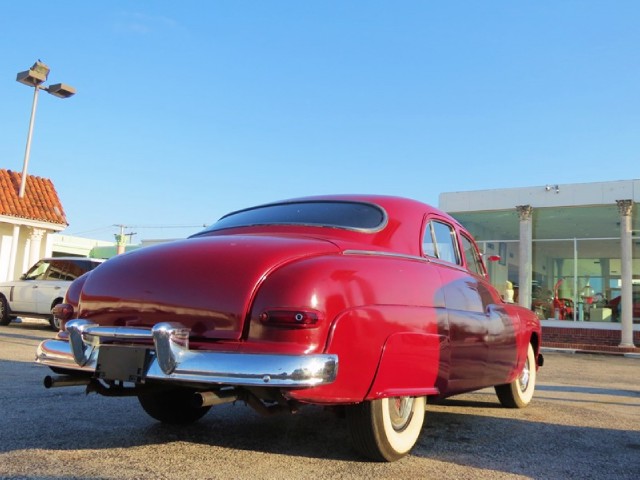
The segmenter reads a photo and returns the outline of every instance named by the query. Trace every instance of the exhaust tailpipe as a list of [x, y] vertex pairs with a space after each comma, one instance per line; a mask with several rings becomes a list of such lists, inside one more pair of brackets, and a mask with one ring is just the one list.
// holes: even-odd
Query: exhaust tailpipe
[[207, 391], [203, 392], [199, 392], [195, 393], [192, 402], [193, 406], [197, 408], [219, 405], [221, 404], [234, 402], [238, 400], [238, 395], [233, 391], [216, 393], [212, 391]]
[[46, 389], [52, 388], [74, 386], [85, 386], [90, 383], [91, 379], [87, 377], [78, 377], [66, 375], [62, 375], [60, 376], [46, 376], [44, 379], [44, 385]]

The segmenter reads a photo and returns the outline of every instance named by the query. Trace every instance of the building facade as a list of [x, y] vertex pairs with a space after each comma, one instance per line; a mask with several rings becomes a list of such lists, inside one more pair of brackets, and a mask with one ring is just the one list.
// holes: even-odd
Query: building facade
[[447, 193], [440, 194], [439, 206], [465, 225], [475, 237], [481, 250], [488, 256], [497, 255], [501, 259], [487, 264], [492, 283], [504, 294], [513, 287], [515, 301], [536, 311], [542, 322], [546, 340], [559, 346], [578, 345], [588, 349], [592, 344], [601, 349], [635, 350], [635, 345], [640, 345], [640, 211], [640, 179], [582, 184], [557, 184], [534, 187]]
[[53, 242], [52, 235], [67, 227], [67, 221], [59, 198], [51, 180], [35, 176], [28, 176], [24, 197], [19, 196], [21, 174], [10, 170], [0, 169], [0, 281], [15, 280], [40, 258], [51, 254]]

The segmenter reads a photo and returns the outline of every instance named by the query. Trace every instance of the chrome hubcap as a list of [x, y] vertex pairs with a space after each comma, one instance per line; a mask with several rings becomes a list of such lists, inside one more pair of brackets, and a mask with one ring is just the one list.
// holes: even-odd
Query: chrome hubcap
[[394, 397], [389, 399], [389, 412], [391, 424], [394, 430], [399, 432], [405, 429], [410, 422], [413, 414], [414, 397]]
[[523, 393], [527, 388], [529, 383], [530, 377], [530, 369], [529, 360], [527, 359], [524, 366], [523, 370], [519, 378], [520, 389]]

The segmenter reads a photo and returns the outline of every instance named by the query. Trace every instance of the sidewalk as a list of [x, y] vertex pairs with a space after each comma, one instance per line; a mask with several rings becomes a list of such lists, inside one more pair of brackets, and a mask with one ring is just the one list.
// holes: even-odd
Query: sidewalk
[[543, 342], [543, 346], [541, 348], [541, 353], [557, 352], [575, 354], [599, 354], [606, 355], [623, 356], [629, 358], [636, 358], [640, 359], [640, 348], [627, 348], [609, 347], [590, 345], [567, 345], [557, 346], [551, 343]]

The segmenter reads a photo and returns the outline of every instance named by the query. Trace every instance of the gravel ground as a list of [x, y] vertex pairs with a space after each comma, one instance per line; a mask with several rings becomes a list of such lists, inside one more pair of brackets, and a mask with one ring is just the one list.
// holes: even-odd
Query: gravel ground
[[106, 479], [193, 479], [242, 478], [261, 479], [298, 478], [331, 479], [389, 478], [485, 479], [640, 478], [640, 359], [608, 355], [575, 355], [547, 351], [545, 366], [539, 371], [537, 392], [531, 405], [522, 411], [500, 408], [492, 389], [459, 396], [441, 403], [428, 405], [426, 421], [418, 444], [408, 457], [391, 464], [367, 462], [352, 451], [344, 421], [323, 408], [309, 407], [294, 415], [262, 417], [240, 403], [216, 407], [199, 422], [186, 428], [164, 426], [147, 417], [134, 398], [108, 398], [86, 394], [81, 387], [44, 390], [41, 379], [50, 371], [33, 363], [35, 348], [42, 339], [54, 336], [43, 321], [28, 320], [0, 328], [0, 398], [3, 406], [0, 418], [0, 478], [57, 479], [85, 478]]

